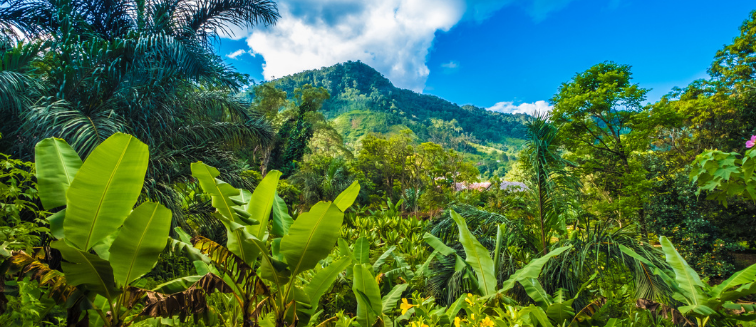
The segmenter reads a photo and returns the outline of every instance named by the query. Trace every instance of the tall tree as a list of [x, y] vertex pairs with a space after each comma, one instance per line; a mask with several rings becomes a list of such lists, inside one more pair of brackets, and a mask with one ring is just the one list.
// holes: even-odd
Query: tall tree
[[571, 81], [562, 84], [557, 93], [551, 100], [554, 105], [552, 116], [553, 122], [562, 126], [562, 131], [568, 136], [562, 141], [578, 166], [579, 171], [591, 188], [591, 195], [595, 198], [593, 208], [597, 213], [620, 220], [637, 219], [643, 236], [647, 238], [647, 227], [643, 204], [649, 186], [640, 156], [650, 147], [649, 137], [655, 130], [655, 122], [648, 119], [651, 115], [648, 109], [642, 105], [648, 91], [632, 83], [631, 66], [605, 62], [594, 66], [584, 72], [576, 74]]
[[[248, 105], [232, 94], [248, 83], [247, 78], [237, 72], [212, 51], [212, 41], [234, 26], [250, 27], [260, 24], [274, 24], [279, 16], [275, 3], [266, 0], [170, 1], [117, 0], [113, 1], [33, 0], [0, 0], [0, 30], [6, 41], [22, 34], [26, 41], [0, 46], [0, 56], [13, 62], [0, 66], [0, 98], [14, 97], [13, 105], [0, 104], [0, 113], [11, 118], [0, 127], [7, 138], [0, 148], [22, 158], [31, 158], [34, 144], [40, 139], [53, 136], [65, 139], [84, 158], [98, 145], [115, 132], [125, 132], [133, 135], [149, 145], [151, 161], [143, 194], [168, 206], [181, 221], [181, 195], [172, 188], [173, 183], [190, 180], [189, 162], [202, 161], [218, 167], [230, 183], [245, 184], [239, 173], [246, 169], [235, 154], [238, 149], [272, 141], [272, 133], [268, 122], [258, 114], [248, 110]], [[22, 97], [17, 92], [21, 86], [31, 90]]]
[[293, 174], [297, 167], [297, 162], [302, 160], [307, 151], [309, 142], [312, 138], [316, 129], [314, 125], [325, 120], [321, 113], [318, 112], [322, 106], [324, 101], [329, 99], [330, 95], [327, 90], [321, 87], [316, 88], [306, 83], [302, 88], [298, 88], [294, 90], [294, 108], [286, 112], [288, 116], [280, 127], [274, 148], [271, 154], [271, 163], [274, 169], [278, 169], [286, 176]]
[[542, 251], [544, 256], [547, 252], [548, 247], [547, 238], [552, 230], [558, 231], [563, 235], [566, 231], [566, 225], [564, 219], [560, 219], [561, 208], [563, 204], [559, 199], [563, 189], [576, 185], [565, 168], [572, 164], [561, 157], [558, 148], [558, 128], [548, 121], [548, 116], [544, 113], [536, 113], [533, 119], [526, 124], [527, 130], [526, 146], [522, 160], [526, 169], [531, 172], [533, 188], [532, 189], [536, 196], [538, 205], [537, 209], [539, 222]]

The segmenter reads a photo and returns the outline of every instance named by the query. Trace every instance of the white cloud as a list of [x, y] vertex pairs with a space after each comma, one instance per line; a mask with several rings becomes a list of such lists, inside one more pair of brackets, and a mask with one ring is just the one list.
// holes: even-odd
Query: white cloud
[[310, 69], [315, 69], [350, 60], [359, 60], [375, 68], [398, 86], [421, 92], [430, 71], [424, 62], [437, 30], [447, 31], [460, 20], [465, 10], [465, 3], [461, 0], [375, 0], [360, 2], [341, 0], [299, 0], [278, 3], [282, 18], [273, 27], [253, 30], [246, 40], [254, 53], [261, 54], [265, 60], [263, 74], [266, 79], [281, 77]]
[[491, 107], [487, 108], [487, 110], [504, 113], [509, 113], [513, 114], [517, 113], [528, 114], [532, 114], [536, 112], [547, 112], [552, 110], [553, 106], [549, 105], [546, 101], [540, 100], [533, 103], [523, 103], [516, 105], [511, 101], [499, 102], [495, 104]]
[[447, 63], [444, 63], [440, 65], [442, 68], [442, 72], [445, 74], [451, 74], [456, 72], [460, 69], [460, 65], [459, 62], [455, 61], [452, 60]]
[[450, 61], [450, 62], [442, 64], [441, 66], [445, 68], [453, 69], [458, 67], [459, 65], [458, 63], [454, 61]]
[[236, 59], [243, 54], [247, 53], [247, 51], [243, 49], [239, 49], [225, 56], [231, 59]]
[[[327, 0], [280, 0], [278, 5], [281, 16], [276, 25], [268, 27], [258, 26], [250, 30], [230, 26], [228, 38], [246, 40], [251, 49], [247, 53], [253, 55], [260, 54], [264, 57], [263, 74], [267, 80], [308, 70], [329, 66], [350, 60], [355, 61], [359, 60], [373, 67], [392, 81], [396, 86], [422, 92], [430, 71], [425, 62], [437, 31], [447, 31], [462, 20], [484, 21], [503, 8], [516, 5], [522, 7], [538, 22], [550, 13], [567, 5], [571, 0]], [[451, 73], [459, 68], [459, 63], [452, 61], [441, 68], [443, 73]], [[244, 53], [237, 51], [227, 56], [233, 59]]]

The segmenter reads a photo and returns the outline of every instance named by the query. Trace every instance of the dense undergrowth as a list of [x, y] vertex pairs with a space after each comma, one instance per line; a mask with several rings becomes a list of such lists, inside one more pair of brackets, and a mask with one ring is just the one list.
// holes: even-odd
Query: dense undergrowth
[[[230, 25], [274, 24], [279, 15], [275, 3], [267, 1], [70, 1], [0, 0], [0, 113], [5, 119], [0, 127], [0, 267], [0, 326], [223, 326], [756, 326], [756, 238], [756, 135], [755, 11], [741, 27], [741, 35], [716, 54], [707, 78], [672, 92], [656, 103], [644, 104], [647, 90], [632, 82], [631, 66], [602, 62], [564, 82], [551, 100], [554, 111], [512, 118], [395, 90], [386, 79], [361, 64], [351, 63], [253, 87], [212, 51], [212, 42]], [[331, 77], [346, 81], [337, 85], [328, 84]], [[477, 126], [482, 116], [496, 119]]]

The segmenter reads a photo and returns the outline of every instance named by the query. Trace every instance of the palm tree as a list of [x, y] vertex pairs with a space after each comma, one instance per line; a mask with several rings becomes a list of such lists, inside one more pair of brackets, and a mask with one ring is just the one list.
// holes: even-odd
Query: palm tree
[[[252, 187], [239, 174], [248, 168], [237, 157], [236, 152], [242, 148], [271, 143], [273, 135], [270, 123], [235, 95], [248, 82], [247, 77], [238, 73], [213, 52], [212, 42], [235, 26], [247, 27], [274, 24], [279, 17], [276, 4], [267, 0], [185, 0], [167, 1], [111, 0], [107, 1], [39, 0], [0, 0], [0, 33], [4, 42], [0, 49], [0, 57], [17, 56], [17, 64], [0, 67], [0, 113], [13, 119], [2, 127], [8, 141], [0, 146], [0, 150], [24, 158], [31, 158], [34, 144], [40, 139], [53, 136], [65, 139], [84, 157], [97, 145], [115, 132], [131, 133], [150, 146], [151, 161], [143, 192], [145, 199], [157, 200], [169, 207], [176, 216], [174, 222], [183, 225], [180, 207], [181, 198], [172, 185], [190, 180], [189, 162], [202, 161], [219, 168], [223, 174], [222, 178], [239, 187]], [[21, 94], [27, 85], [32, 85], [34, 92]], [[23, 35], [27, 40], [12, 44]]]
[[526, 125], [527, 136], [525, 149], [522, 158], [525, 168], [532, 173], [532, 189], [537, 199], [537, 211], [540, 227], [540, 234], [542, 253], [546, 255], [548, 246], [547, 237], [550, 232], [556, 230], [564, 233], [566, 228], [564, 219], [560, 219], [563, 203], [558, 199], [561, 192], [577, 185], [568, 174], [565, 168], [571, 163], [561, 157], [557, 148], [558, 128], [549, 122], [547, 114], [535, 113], [533, 118]]

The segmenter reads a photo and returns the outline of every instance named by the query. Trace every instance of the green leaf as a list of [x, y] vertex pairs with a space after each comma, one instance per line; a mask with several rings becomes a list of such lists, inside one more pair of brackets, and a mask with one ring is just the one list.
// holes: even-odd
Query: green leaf
[[66, 209], [60, 211], [53, 214], [46, 218], [50, 226], [50, 231], [53, 236], [57, 239], [63, 239], [65, 236], [63, 224], [64, 224], [65, 213]]
[[115, 279], [118, 285], [126, 286], [134, 280], [151, 271], [156, 263], [161, 252], [165, 249], [170, 228], [172, 215], [171, 211], [162, 205], [154, 202], [145, 202], [138, 207], [129, 215], [110, 249], [110, 261], [113, 268]]
[[527, 279], [537, 279], [539, 276], [543, 267], [550, 258], [557, 256], [573, 247], [570, 245], [562, 247], [556, 249], [537, 259], [533, 260], [522, 268], [513, 273], [507, 281], [503, 282], [502, 287], [498, 292], [502, 293], [507, 291], [514, 287], [515, 282], [520, 282]]
[[456, 251], [449, 247], [445, 244], [439, 239], [431, 234], [426, 232], [423, 237], [423, 238], [428, 244], [442, 255], [447, 256], [452, 254], [456, 254]]
[[224, 182], [216, 178], [220, 173], [217, 169], [201, 162], [191, 163], [192, 176], [197, 179], [204, 192], [212, 196], [212, 204], [218, 211], [215, 215], [224, 225], [227, 230], [227, 248], [234, 254], [238, 256], [246, 263], [252, 263], [258, 256], [259, 252], [250, 239], [252, 237], [243, 226], [244, 221], [239, 218], [234, 208], [235, 204], [230, 198], [240, 194], [239, 190]]
[[205, 193], [211, 195], [212, 200], [212, 204], [225, 219], [239, 223], [233, 208], [235, 204], [230, 198], [240, 194], [239, 190], [224, 182], [216, 179], [221, 174], [217, 169], [201, 162], [191, 163], [191, 168], [192, 176], [196, 178]]
[[466, 261], [472, 268], [476, 275], [481, 295], [493, 294], [496, 290], [496, 279], [494, 275], [494, 264], [487, 249], [481, 245], [479, 241], [475, 238], [469, 230], [464, 219], [458, 214], [450, 209], [451, 216], [458, 226], [459, 232], [459, 241], [462, 244], [466, 254]]
[[361, 326], [372, 326], [378, 318], [377, 315], [382, 311], [381, 304], [380, 289], [369, 269], [369, 266], [356, 264], [353, 268], [354, 275], [353, 286], [353, 290], [357, 298], [357, 320]]
[[245, 207], [249, 204], [252, 193], [247, 190], [243, 189], [239, 189], [240, 194], [235, 196], [230, 197], [230, 198], [236, 205]]
[[102, 319], [102, 315], [98, 313], [103, 313], [108, 311], [109, 306], [106, 299], [102, 296], [96, 295], [94, 300], [91, 304], [97, 309], [87, 309], [89, 316], [88, 318], [89, 322], [89, 326], [94, 327], [105, 326], [106, 322]]
[[713, 288], [714, 292], [714, 297], [719, 297], [727, 290], [742, 284], [748, 284], [756, 282], [756, 263], [750, 266], [733, 274], [732, 276], [720, 284]]
[[378, 272], [387, 259], [393, 252], [396, 248], [396, 246], [392, 246], [387, 250], [374, 262], [372, 266], [374, 272]]
[[289, 215], [287, 206], [283, 199], [276, 193], [275, 196], [275, 201], [273, 205], [272, 212], [271, 234], [275, 236], [282, 237], [288, 234], [290, 227], [294, 221], [290, 215]]
[[61, 265], [66, 278], [67, 283], [73, 286], [84, 286], [88, 290], [100, 295], [112, 302], [119, 293], [115, 286], [113, 271], [108, 261], [106, 261], [93, 254], [83, 252], [70, 246], [63, 240], [52, 242], [51, 247], [59, 250], [64, 260]]
[[401, 284], [394, 286], [394, 288], [381, 299], [382, 305], [381, 312], [385, 314], [389, 314], [396, 306], [396, 302], [400, 300], [403, 293], [407, 288], [410, 284]]
[[205, 275], [195, 275], [191, 276], [188, 276], [175, 279], [169, 281], [161, 284], [152, 289], [153, 291], [162, 293], [167, 294], [171, 294], [185, 291], [187, 289], [201, 279]]
[[494, 252], [494, 260], [493, 258], [494, 266], [494, 276], [498, 276], [499, 272], [499, 261], [504, 234], [504, 232], [502, 228], [502, 224], [498, 225], [496, 229], [497, 231], [495, 247]]
[[415, 278], [419, 278], [425, 276], [425, 272], [426, 272], [430, 264], [437, 254], [440, 253], [437, 249], [435, 251], [431, 253], [424, 263], [420, 266], [415, 273]]
[[75, 176], [82, 165], [82, 161], [74, 149], [64, 140], [56, 138], [47, 138], [36, 144], [35, 151], [35, 165], [39, 196], [44, 208], [50, 210], [61, 206], [66, 205], [66, 193]]
[[670, 241], [666, 237], [662, 236], [660, 239], [662, 249], [665, 254], [667, 263], [669, 263], [675, 274], [675, 279], [683, 296], [689, 301], [690, 309], [692, 310], [704, 303], [704, 298], [701, 289], [705, 287], [699, 276], [688, 264], [676, 250]]
[[370, 245], [369, 241], [364, 237], [359, 237], [355, 243], [354, 248], [354, 253], [356, 261], [361, 264], [366, 264], [370, 263], [370, 259], [369, 255]]
[[121, 226], [133, 207], [142, 189], [148, 163], [148, 147], [133, 136], [120, 133], [116, 133], [94, 149], [76, 175], [67, 193], [67, 208], [64, 223], [65, 238], [78, 248], [87, 251], [95, 244], [112, 233]]
[[299, 216], [291, 227], [288, 235], [283, 237], [281, 243], [281, 251], [292, 272], [292, 276], [296, 276], [300, 272], [314, 268], [320, 260], [328, 256], [340, 235], [341, 227], [344, 215], [336, 206], [329, 202], [319, 202], [308, 212]]
[[258, 185], [253, 192], [246, 210], [251, 216], [251, 218], [258, 221], [260, 225], [249, 226], [245, 229], [259, 240], [264, 240], [265, 236], [268, 231], [268, 224], [272, 208], [275, 201], [276, 189], [279, 180], [282, 173], [276, 170], [271, 170]]
[[551, 305], [553, 301], [546, 291], [542, 287], [539, 281], [535, 278], [528, 278], [520, 281], [529, 297], [540, 307], [545, 310]]
[[531, 304], [530, 306], [521, 309], [520, 312], [522, 314], [528, 314], [537, 321], [543, 327], [551, 327], [553, 326], [550, 322], [546, 314], [542, 309]]
[[261, 251], [262, 255], [262, 259], [258, 273], [261, 277], [265, 279], [273, 282], [277, 285], [284, 285], [289, 282], [291, 276], [291, 272], [288, 268], [287, 264], [274, 258], [269, 256], [265, 251]]
[[575, 314], [574, 310], [572, 306], [573, 299], [563, 302], [551, 304], [545, 311], [547, 316], [557, 323], [557, 324], [561, 324], [567, 320], [572, 318]]
[[346, 269], [352, 262], [351, 258], [345, 256], [317, 272], [311, 281], [307, 285], [304, 290], [309, 297], [315, 309], [322, 295], [330, 289], [340, 273]]
[[448, 317], [448, 318], [453, 320], [453, 318], [457, 316], [458, 312], [464, 307], [465, 303], [466, 295], [464, 294], [458, 298], [454, 303], [446, 309], [445, 313]]
[[117, 229], [117, 230], [95, 244], [92, 249], [98, 256], [104, 260], [109, 261], [110, 255], [110, 249], [112, 245], [119, 233], [121, 229]]
[[354, 202], [359, 194], [360, 188], [359, 182], [355, 180], [350, 186], [337, 196], [333, 203], [344, 213]]

